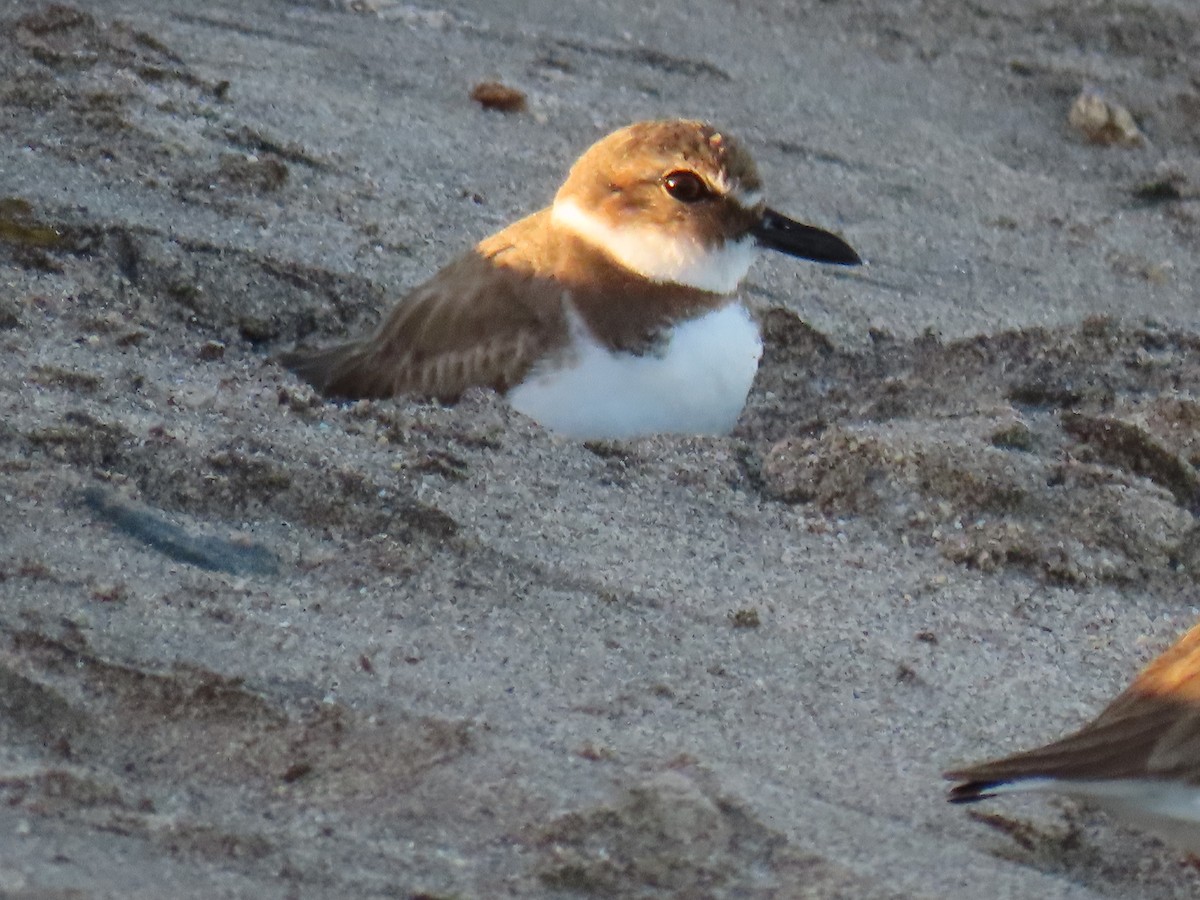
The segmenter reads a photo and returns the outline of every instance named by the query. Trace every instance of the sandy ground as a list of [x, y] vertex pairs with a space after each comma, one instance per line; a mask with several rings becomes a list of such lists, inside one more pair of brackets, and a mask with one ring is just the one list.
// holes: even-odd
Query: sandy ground
[[[1200, 425], [1200, 11], [1188, 0], [709, 2], [356, 2], [105, 0], [77, 8], [0, 2], [0, 879], [2, 897], [348, 897], [1159, 898], [1196, 896], [1200, 875], [1159, 843], [1067, 802], [1013, 800], [967, 810], [945, 804], [942, 769], [1054, 738], [1084, 722], [1197, 616]], [[733, 437], [579, 444], [548, 436], [483, 393], [450, 410], [401, 401], [328, 406], [268, 359], [302, 339], [315, 344], [372, 324], [395, 296], [494, 228], [546, 203], [574, 156], [601, 134], [635, 119], [669, 115], [705, 116], [741, 136], [757, 156], [775, 207], [844, 233], [872, 264], [849, 272], [769, 258], [753, 270], [746, 293], [763, 319], [769, 346], [750, 404]], [[1090, 145], [1065, 122], [1072, 98], [1088, 84], [1127, 106], [1146, 136], [1137, 146]], [[496, 78], [528, 93], [526, 113], [486, 112], [468, 98], [475, 82]]]

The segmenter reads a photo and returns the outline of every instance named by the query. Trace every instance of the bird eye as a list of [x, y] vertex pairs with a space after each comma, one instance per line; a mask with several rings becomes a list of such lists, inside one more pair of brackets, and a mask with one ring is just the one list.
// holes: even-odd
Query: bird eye
[[685, 171], [677, 171], [667, 174], [662, 180], [662, 185], [669, 195], [676, 200], [685, 203], [694, 203], [710, 196], [710, 191], [702, 179], [693, 172]]

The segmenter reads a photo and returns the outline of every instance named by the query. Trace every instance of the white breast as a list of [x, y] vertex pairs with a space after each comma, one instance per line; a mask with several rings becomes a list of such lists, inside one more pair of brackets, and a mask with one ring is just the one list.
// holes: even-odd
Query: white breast
[[1200, 787], [1182, 782], [1145, 778], [1132, 778], [1101, 780], [1074, 780], [1043, 777], [1018, 780], [991, 789], [995, 794], [1025, 791], [1046, 791], [1062, 793], [1090, 801], [1110, 812], [1116, 817], [1154, 833], [1166, 841], [1192, 853], [1200, 853]]
[[627, 353], [614, 353], [597, 343], [577, 316], [572, 324], [573, 351], [562, 368], [537, 370], [507, 395], [512, 406], [550, 429], [578, 439], [616, 439], [662, 433], [722, 434], [732, 430], [749, 392], [763, 348], [757, 326], [741, 302], [732, 301], [724, 307], [677, 326], [662, 351], [638, 356]]

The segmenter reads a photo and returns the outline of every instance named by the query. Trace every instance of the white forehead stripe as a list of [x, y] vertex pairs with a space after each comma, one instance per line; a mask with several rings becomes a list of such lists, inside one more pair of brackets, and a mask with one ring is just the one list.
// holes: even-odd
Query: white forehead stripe
[[708, 249], [700, 242], [684, 236], [673, 236], [654, 226], [615, 226], [586, 211], [570, 199], [559, 199], [553, 205], [552, 222], [613, 257], [622, 266], [652, 281], [677, 284], [719, 294], [733, 294], [752, 263], [756, 252], [754, 238], [749, 236]]

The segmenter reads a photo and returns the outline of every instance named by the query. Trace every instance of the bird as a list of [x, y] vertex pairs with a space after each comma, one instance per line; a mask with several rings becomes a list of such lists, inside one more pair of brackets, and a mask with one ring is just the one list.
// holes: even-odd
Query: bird
[[945, 773], [945, 778], [960, 782], [949, 791], [951, 803], [969, 803], [1020, 790], [1054, 792], [1090, 802], [1192, 854], [1200, 853], [1200, 627], [1198, 623], [1150, 664], [1096, 718], [1072, 734], [1044, 746]]
[[546, 429], [577, 439], [622, 439], [661, 433], [724, 434], [733, 428], [747, 398], [763, 350], [759, 327], [736, 292], [761, 247], [821, 263], [849, 266], [863, 262], [854, 249], [839, 235], [789, 218], [765, 205], [760, 177], [752, 157], [736, 138], [701, 120], [666, 119], [633, 123], [598, 140], [575, 162], [550, 205], [489, 236], [404, 296], [371, 334], [323, 349], [283, 353], [278, 360], [328, 398], [358, 399], [407, 395], [451, 403], [473, 387], [491, 388]]

